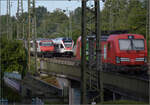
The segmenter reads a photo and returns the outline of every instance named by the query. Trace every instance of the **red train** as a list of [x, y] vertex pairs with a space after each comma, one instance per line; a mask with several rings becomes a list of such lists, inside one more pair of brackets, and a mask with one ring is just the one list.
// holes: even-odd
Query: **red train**
[[[101, 58], [103, 63], [103, 67], [105, 68], [109, 68], [110, 67], [115, 69], [113, 70], [139, 70], [139, 69], [143, 71], [148, 70], [147, 65], [147, 55], [148, 57], [147, 51], [147, 47], [146, 40], [145, 40], [143, 35], [133, 34], [110, 34], [112, 35], [102, 37], [101, 40], [101, 49], [102, 53]], [[81, 57], [81, 38], [80, 36], [77, 40], [76, 47], [76, 59], [78, 59], [78, 61]]]
[[[54, 45], [52, 40], [50, 39], [37, 39], [36, 42], [37, 52], [38, 56], [53, 56], [54, 52]], [[31, 44], [30, 48], [31, 54], [34, 55], [35, 49], [35, 45], [33, 44], [35, 44], [33, 40], [31, 41], [30, 42], [30, 46]]]
[[[36, 39], [36, 43], [37, 51], [38, 56], [42, 56], [47, 57], [57, 56], [60, 55], [58, 56], [66, 55], [70, 57], [74, 56], [73, 55], [73, 49], [74, 43], [72, 39], [70, 38], [63, 38], [47, 39], [44, 38], [40, 39]], [[35, 51], [35, 45], [34, 40], [31, 40], [30, 43], [31, 46], [30, 47], [31, 55], [34, 55]]]

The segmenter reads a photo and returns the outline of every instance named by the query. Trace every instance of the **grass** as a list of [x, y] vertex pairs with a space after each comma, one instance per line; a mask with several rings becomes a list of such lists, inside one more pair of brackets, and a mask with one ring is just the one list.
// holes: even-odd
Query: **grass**
[[3, 95], [4, 99], [8, 99], [9, 102], [21, 102], [22, 97], [20, 96], [22, 95], [18, 95], [20, 94], [16, 92], [18, 91], [15, 91], [11, 88], [7, 86], [4, 84], [3, 93]]
[[137, 104], [135, 105], [140, 104], [147, 104], [143, 102], [134, 101], [128, 100], [117, 100], [115, 101], [107, 101], [102, 103], [105, 104], [122, 104], [120, 105], [125, 104]]

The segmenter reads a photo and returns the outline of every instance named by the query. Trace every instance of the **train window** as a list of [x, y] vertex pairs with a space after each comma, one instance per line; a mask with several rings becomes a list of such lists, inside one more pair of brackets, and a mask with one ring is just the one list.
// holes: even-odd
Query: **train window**
[[120, 39], [119, 42], [120, 50], [144, 50], [144, 40], [142, 39], [130, 39], [132, 40], [128, 39]]
[[54, 48], [59, 48], [59, 45], [57, 44], [53, 45], [56, 47]]
[[65, 47], [72, 47], [72, 43], [64, 43]]
[[42, 44], [40, 41], [39, 45], [41, 46]]
[[129, 39], [120, 39], [119, 42], [120, 50], [131, 50], [132, 49], [131, 40]]
[[64, 48], [62, 44], [61, 44], [60, 48]]
[[134, 39], [132, 40], [133, 44], [133, 50], [144, 50], [144, 40], [142, 39]]
[[52, 46], [53, 45], [52, 42], [40, 42], [40, 46]]

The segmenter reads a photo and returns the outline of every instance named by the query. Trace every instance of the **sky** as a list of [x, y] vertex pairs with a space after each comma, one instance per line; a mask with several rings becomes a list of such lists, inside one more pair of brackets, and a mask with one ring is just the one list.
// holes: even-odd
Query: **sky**
[[[47, 8], [47, 10], [51, 12], [57, 8], [59, 8], [63, 10], [67, 10], [66, 13], [67, 14], [69, 14], [69, 11], [73, 11], [74, 10], [78, 7], [81, 7], [81, 0], [74, 0], [70, 1], [66, 0], [47, 0], [41, 1], [43, 0], [34, 0], [36, 1], [35, 5], [37, 6], [35, 7], [42, 6], [43, 6]], [[15, 16], [17, 11], [17, 0], [11, 0], [11, 15]], [[1, 11], [1, 15], [5, 15], [7, 10], [7, 3], [6, 1], [8, 0], [1, 0], [1, 9], [0, 9]], [[25, 0], [23, 2], [23, 8], [26, 13], [28, 9], [28, 2], [29, 1]], [[93, 1], [92, 0], [88, 2], [87, 1], [87, 5], [92, 5], [93, 3]], [[100, 1], [101, 8], [102, 10], [103, 5], [102, 1]]]

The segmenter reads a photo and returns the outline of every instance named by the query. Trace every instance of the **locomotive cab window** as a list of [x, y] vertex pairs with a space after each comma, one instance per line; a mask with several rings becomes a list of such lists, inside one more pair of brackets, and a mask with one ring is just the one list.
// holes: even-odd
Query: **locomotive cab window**
[[134, 39], [132, 40], [133, 44], [133, 50], [144, 50], [144, 40], [142, 39]]
[[131, 44], [131, 40], [129, 39], [120, 39], [119, 42], [120, 50], [131, 50], [132, 49]]
[[144, 50], [144, 40], [142, 39], [121, 39], [120, 38], [119, 43], [120, 50]]

